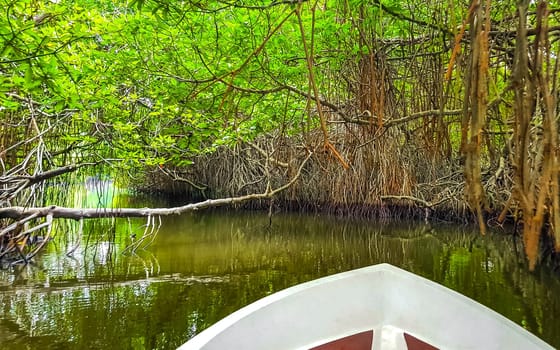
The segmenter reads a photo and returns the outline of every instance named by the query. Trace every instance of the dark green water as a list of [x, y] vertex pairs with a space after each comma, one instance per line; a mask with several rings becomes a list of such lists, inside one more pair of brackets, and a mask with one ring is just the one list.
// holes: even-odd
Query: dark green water
[[[132, 253], [122, 254], [124, 248], [131, 243], [131, 233], [136, 233], [136, 240], [143, 235], [145, 220], [117, 220], [116, 230], [100, 221], [85, 221], [83, 232], [94, 231], [93, 235], [78, 235], [79, 223], [68, 223], [56, 229], [57, 237], [49, 246], [38, 265], [0, 271], [0, 349], [173, 349], [228, 314], [262, 297], [295, 284], [331, 274], [382, 262], [390, 263], [448, 286], [488, 306], [525, 327], [555, 347], [560, 347], [560, 281], [544, 268], [532, 274], [525, 270], [520, 250], [511, 239], [497, 234], [481, 237], [466, 228], [455, 226], [428, 227], [421, 224], [380, 225], [370, 222], [291, 214], [277, 214], [269, 228], [266, 214], [228, 211], [215, 211], [166, 218], [150, 246]], [[71, 258], [64, 254], [80, 241]]]

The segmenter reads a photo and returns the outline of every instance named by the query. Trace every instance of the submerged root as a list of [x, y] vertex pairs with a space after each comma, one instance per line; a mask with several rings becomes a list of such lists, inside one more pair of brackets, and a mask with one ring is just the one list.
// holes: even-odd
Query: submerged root
[[53, 219], [53, 215], [47, 215], [42, 222], [36, 223], [33, 227], [31, 224], [37, 220], [36, 215], [29, 216], [14, 222], [0, 230], [0, 266], [8, 265], [25, 264], [32, 260], [44, 247], [51, 238]]

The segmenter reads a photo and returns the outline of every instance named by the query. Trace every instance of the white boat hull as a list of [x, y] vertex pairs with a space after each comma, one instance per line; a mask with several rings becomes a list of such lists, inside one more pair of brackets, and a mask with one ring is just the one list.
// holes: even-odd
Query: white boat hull
[[298, 285], [268, 296], [235, 312], [199, 334], [179, 348], [180, 350], [211, 349], [273, 350], [300, 349], [328, 350], [339, 349], [370, 350], [411, 349], [553, 349], [549, 345], [511, 321], [482, 305], [462, 295], [426, 279], [387, 264], [381, 264], [334, 275]]

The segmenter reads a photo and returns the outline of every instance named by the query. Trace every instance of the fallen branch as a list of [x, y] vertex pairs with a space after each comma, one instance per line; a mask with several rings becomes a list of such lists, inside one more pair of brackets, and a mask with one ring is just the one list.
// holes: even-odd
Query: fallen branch
[[243, 196], [217, 199], [210, 199], [201, 202], [188, 204], [183, 206], [167, 208], [72, 208], [55, 206], [41, 207], [27, 207], [16, 206], [4, 208], [0, 208], [0, 218], [8, 218], [18, 220], [33, 215], [33, 217], [43, 217], [52, 216], [52, 218], [86, 219], [95, 218], [112, 218], [161, 216], [178, 215], [188, 212], [221, 206], [238, 204], [252, 200], [257, 200], [268, 199], [285, 190], [294, 184], [300, 176], [303, 168], [313, 153], [308, 151], [308, 154], [299, 167], [297, 172], [293, 178], [286, 184], [273, 190], [269, 189], [263, 193], [257, 194], [251, 194]]

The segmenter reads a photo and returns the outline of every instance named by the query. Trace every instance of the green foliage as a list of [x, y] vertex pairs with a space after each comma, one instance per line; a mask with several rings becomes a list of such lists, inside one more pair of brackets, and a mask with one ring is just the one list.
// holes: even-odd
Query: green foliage
[[[304, 93], [309, 92], [308, 71], [300, 27], [294, 12], [296, 5], [282, 2], [228, 2], [137, 0], [128, 3], [105, 0], [55, 1], [1, 0], [6, 13], [0, 18], [0, 98], [4, 113], [30, 114], [30, 106], [22, 101], [31, 98], [40, 110], [51, 117], [40, 121], [40, 129], [46, 129], [54, 122], [58, 127], [50, 131], [60, 144], [57, 149], [72, 148], [84, 159], [111, 159], [111, 163], [126, 169], [158, 165], [186, 166], [198, 155], [267, 133], [280, 131], [288, 135], [302, 133], [302, 121], [309, 112], [307, 96], [289, 91], [288, 86]], [[304, 2], [299, 10], [307, 44], [313, 56], [315, 74], [321, 96], [349, 97], [348, 89], [337, 83], [337, 75], [343, 75], [349, 63], [356, 64], [363, 56], [371, 53], [377, 36], [382, 34], [387, 38], [408, 36], [412, 30], [407, 20], [418, 8], [395, 1], [342, 1], [326, 0], [316, 4]], [[418, 21], [431, 21], [431, 13], [416, 12]], [[318, 124], [314, 117], [308, 127]]]

